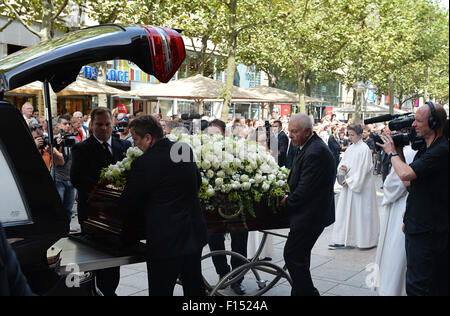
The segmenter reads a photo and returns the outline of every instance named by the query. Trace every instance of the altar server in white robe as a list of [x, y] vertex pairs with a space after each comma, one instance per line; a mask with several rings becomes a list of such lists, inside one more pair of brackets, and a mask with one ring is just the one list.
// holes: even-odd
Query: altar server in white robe
[[353, 143], [346, 151], [338, 167], [338, 170], [343, 169], [347, 171], [346, 177], [342, 184], [343, 186], [339, 195], [336, 210], [336, 221], [334, 224], [332, 235], [332, 243], [328, 249], [343, 249], [347, 247], [370, 248], [377, 246], [379, 234], [379, 217], [377, 204], [375, 183], [372, 173], [372, 168], [373, 164], [371, 151], [362, 139], [362, 126], [358, 124], [352, 124], [348, 126], [349, 139]]
[[[256, 254], [263, 240], [264, 233], [257, 231], [250, 231], [248, 239], [248, 254], [249, 258], [253, 258]], [[270, 260], [274, 256], [273, 235], [267, 234], [264, 246], [259, 256], [258, 260]]]
[[[408, 195], [407, 189], [393, 168], [392, 168], [384, 183], [384, 195], [382, 205], [385, 209], [384, 215], [381, 224], [380, 235], [376, 257], [376, 264], [378, 265], [379, 273], [378, 286], [377, 290], [380, 296], [406, 296], [405, 284], [406, 280], [406, 261], [405, 238], [402, 228], [403, 222], [403, 217], [406, 207], [406, 202]], [[405, 157], [406, 163], [409, 164], [413, 161], [416, 151], [412, 150], [410, 146], [405, 146], [403, 150]]]

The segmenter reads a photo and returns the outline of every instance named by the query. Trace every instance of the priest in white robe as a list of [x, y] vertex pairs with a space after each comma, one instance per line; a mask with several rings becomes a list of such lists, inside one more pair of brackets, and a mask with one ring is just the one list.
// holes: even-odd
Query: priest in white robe
[[352, 124], [348, 126], [349, 139], [353, 143], [346, 151], [338, 167], [338, 170], [346, 170], [347, 173], [342, 184], [343, 186], [338, 198], [336, 210], [336, 220], [333, 227], [332, 238], [332, 243], [328, 249], [342, 249], [348, 247], [367, 248], [371, 248], [377, 245], [379, 234], [379, 217], [376, 196], [375, 182], [372, 173], [372, 168], [373, 164], [371, 151], [362, 139], [362, 127], [358, 124]]
[[[405, 284], [406, 280], [406, 261], [405, 238], [402, 228], [403, 222], [403, 215], [405, 211], [408, 193], [406, 188], [393, 168], [392, 168], [384, 183], [384, 195], [382, 205], [385, 211], [381, 224], [380, 235], [376, 257], [376, 261], [379, 271], [379, 277], [376, 291], [377, 290], [380, 296], [406, 296]], [[411, 146], [405, 146], [403, 152], [405, 156], [406, 163], [409, 164], [413, 161], [416, 151], [412, 151]]]

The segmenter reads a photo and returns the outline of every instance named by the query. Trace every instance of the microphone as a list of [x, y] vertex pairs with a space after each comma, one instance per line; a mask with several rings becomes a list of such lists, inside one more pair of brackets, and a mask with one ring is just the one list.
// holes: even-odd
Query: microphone
[[364, 120], [364, 124], [370, 124], [388, 121], [390, 121], [397, 118], [401, 116], [405, 116], [411, 114], [411, 112], [407, 112], [409, 113], [400, 114], [396, 114], [392, 115], [390, 114], [382, 115], [377, 117], [371, 118]]

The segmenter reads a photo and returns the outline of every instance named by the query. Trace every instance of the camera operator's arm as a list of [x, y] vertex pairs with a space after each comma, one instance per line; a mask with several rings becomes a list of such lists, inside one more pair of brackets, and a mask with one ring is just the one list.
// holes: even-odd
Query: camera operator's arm
[[54, 164], [56, 166], [64, 166], [65, 162], [63, 154], [55, 148], [53, 148], [53, 152]]
[[391, 159], [392, 166], [399, 177], [404, 183], [404, 184], [417, 178], [415, 171], [405, 162], [403, 154], [403, 149], [401, 148], [397, 150], [391, 137], [392, 136], [386, 135], [388, 136], [382, 136], [383, 144], [378, 143], [376, 144], [384, 149], [385, 153], [389, 155], [393, 152], [400, 152], [400, 155], [392, 156]]
[[65, 162], [64, 157], [62, 151], [61, 153], [62, 148], [60, 145], [62, 141], [60, 135], [61, 134], [58, 134], [56, 140], [56, 145], [53, 149], [53, 153], [54, 161], [55, 166], [64, 166]]

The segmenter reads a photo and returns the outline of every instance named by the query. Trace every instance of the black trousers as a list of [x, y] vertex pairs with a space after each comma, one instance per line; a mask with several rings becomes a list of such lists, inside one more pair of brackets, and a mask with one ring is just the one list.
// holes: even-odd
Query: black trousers
[[95, 271], [96, 277], [97, 286], [104, 296], [116, 296], [115, 292], [119, 284], [120, 280], [120, 267], [111, 268], [99, 270]]
[[407, 260], [406, 283], [406, 291], [408, 296], [449, 296], [449, 249], [448, 232], [442, 233], [437, 233], [429, 232], [427, 233], [413, 234], [405, 233], [405, 243]]
[[284, 248], [284, 257], [287, 268], [293, 282], [292, 287], [291, 296], [319, 296], [320, 294], [313, 284], [310, 272], [311, 252], [312, 248], [323, 231], [325, 227], [310, 227], [294, 232], [290, 232]]
[[[247, 252], [248, 232], [230, 232], [231, 242], [231, 250], [242, 255], [247, 259]], [[224, 254], [224, 256], [213, 256], [212, 258], [216, 271], [219, 276], [223, 276], [231, 271], [230, 267], [227, 262], [227, 258]], [[210, 235], [208, 241], [210, 250], [212, 251], [225, 250], [225, 238], [224, 234], [214, 234]], [[235, 257], [231, 257], [231, 264], [232, 270], [244, 264], [245, 262]], [[242, 282], [243, 278], [241, 278], [239, 282], [240, 283]]]
[[181, 280], [184, 294], [184, 296], [205, 296], [206, 294], [201, 271], [201, 250], [199, 252], [193, 255], [189, 255], [170, 258], [151, 258], [147, 260], [149, 291], [149, 296], [173, 296], [174, 287], [178, 278]]

